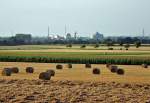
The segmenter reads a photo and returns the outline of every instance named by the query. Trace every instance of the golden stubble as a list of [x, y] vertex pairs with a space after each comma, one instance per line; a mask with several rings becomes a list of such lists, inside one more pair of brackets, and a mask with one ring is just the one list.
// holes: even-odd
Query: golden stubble
[[[20, 71], [18, 74], [11, 74], [13, 75], [9, 77], [3, 76], [0, 74], [0, 78], [3, 79], [30, 79], [28, 80], [38, 79], [39, 73], [46, 71], [48, 69], [54, 69], [56, 73], [55, 77], [52, 77], [52, 80], [63, 80], [80, 81], [100, 81], [111, 82], [115, 81], [115, 82], [140, 83], [149, 83], [150, 81], [150, 68], [144, 69], [146, 68], [143, 68], [139, 65], [118, 65], [118, 67], [124, 69], [125, 71], [125, 75], [117, 75], [116, 73], [112, 73], [107, 69], [105, 65], [97, 64], [92, 65], [92, 67], [92, 68], [91, 68], [85, 68], [85, 65], [83, 64], [73, 64], [73, 68], [69, 69], [68, 67], [67, 69], [67, 64], [62, 64], [64, 68], [61, 70], [56, 70], [55, 68], [57, 64], [51, 63], [31, 63], [13, 62], [0, 62], [0, 72], [1, 72], [2, 69], [6, 67], [18, 67]], [[32, 74], [27, 74], [25, 70], [26, 67], [30, 67], [30, 66], [35, 68], [35, 72]], [[92, 69], [93, 68], [96, 68], [94, 67], [100, 68], [101, 72], [101, 74], [99, 75], [93, 75], [92, 73]]]

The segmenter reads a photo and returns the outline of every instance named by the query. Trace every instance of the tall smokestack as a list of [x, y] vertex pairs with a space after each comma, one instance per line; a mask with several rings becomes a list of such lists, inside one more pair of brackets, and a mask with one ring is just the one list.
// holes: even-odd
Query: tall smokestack
[[67, 29], [65, 25], [65, 36], [67, 33]]
[[49, 37], [49, 25], [48, 27], [48, 39]]
[[77, 32], [74, 33], [74, 38], [77, 39]]
[[145, 33], [144, 27], [142, 33], [144, 39]]
[[141, 42], [142, 43], [144, 39], [145, 33], [144, 27], [142, 30]]

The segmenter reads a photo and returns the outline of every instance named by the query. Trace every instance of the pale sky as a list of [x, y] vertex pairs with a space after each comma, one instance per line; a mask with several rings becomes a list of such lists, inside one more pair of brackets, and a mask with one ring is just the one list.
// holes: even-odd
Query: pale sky
[[150, 0], [0, 0], [0, 36], [10, 36], [11, 34], [20, 33], [30, 33], [34, 35], [35, 36], [46, 36], [47, 34], [47, 30], [48, 24], [50, 27], [50, 33], [53, 34], [57, 34], [64, 35], [65, 31], [65, 24], [67, 28], [67, 32], [74, 33], [76, 30], [80, 36], [87, 36], [91, 35], [97, 31], [104, 34], [106, 36], [110, 35], [112, 36], [125, 35], [123, 36], [131, 35], [133, 36], [140, 35], [144, 27], [146, 34], [150, 34]]

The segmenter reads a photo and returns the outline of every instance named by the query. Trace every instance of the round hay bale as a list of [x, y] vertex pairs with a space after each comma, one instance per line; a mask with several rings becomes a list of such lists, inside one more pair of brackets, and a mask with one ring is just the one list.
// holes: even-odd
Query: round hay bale
[[34, 68], [32, 67], [26, 67], [26, 73], [33, 73], [34, 72]]
[[67, 66], [68, 68], [72, 68], [72, 64], [68, 64]]
[[86, 64], [85, 65], [86, 68], [91, 68], [91, 64], [88, 63]]
[[63, 69], [63, 66], [61, 65], [56, 65], [56, 69]]
[[124, 75], [125, 71], [122, 69], [118, 69], [117, 72], [118, 75]]
[[106, 66], [108, 69], [110, 65], [111, 67], [111, 63], [107, 63]]
[[148, 68], [148, 65], [146, 64], [142, 64], [143, 69], [144, 68]]
[[118, 68], [118, 67], [114, 65], [111, 65], [110, 64], [109, 69], [112, 73], [116, 73]]
[[100, 74], [100, 69], [96, 68], [93, 69], [93, 74]]
[[55, 76], [55, 71], [51, 69], [50, 69], [45, 72], [49, 73], [51, 76]]
[[39, 79], [46, 80], [50, 80], [51, 78], [51, 74], [47, 72], [43, 72], [39, 74]]
[[19, 68], [17, 67], [13, 67], [11, 68], [12, 72], [13, 73], [19, 73]]
[[11, 68], [4, 68], [2, 71], [2, 76], [11, 76], [12, 71]]

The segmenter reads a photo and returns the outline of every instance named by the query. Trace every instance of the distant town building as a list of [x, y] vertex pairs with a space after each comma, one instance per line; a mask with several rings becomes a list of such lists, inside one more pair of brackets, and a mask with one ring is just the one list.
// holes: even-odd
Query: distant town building
[[97, 41], [102, 41], [104, 38], [103, 34], [101, 34], [98, 32], [97, 32], [93, 35], [93, 39]]
[[25, 43], [30, 43], [32, 38], [31, 34], [16, 34], [15, 36], [15, 40], [18, 41]]
[[67, 33], [66, 38], [68, 40], [70, 40], [72, 38], [70, 33]]
[[57, 40], [63, 40], [66, 39], [62, 36], [57, 35]]
[[85, 41], [87, 41], [91, 39], [90, 37], [78, 37], [78, 40]]
[[54, 39], [54, 35], [50, 35], [50, 33], [47, 38], [49, 39], [47, 40], [50, 40]]

